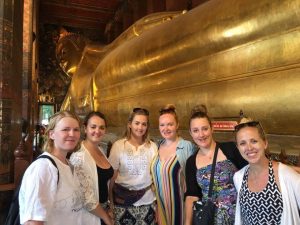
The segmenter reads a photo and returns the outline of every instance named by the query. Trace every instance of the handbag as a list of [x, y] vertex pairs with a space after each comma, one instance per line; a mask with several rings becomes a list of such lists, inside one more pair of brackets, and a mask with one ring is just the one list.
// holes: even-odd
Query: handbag
[[139, 190], [130, 190], [116, 183], [115, 183], [112, 190], [113, 190], [113, 200], [115, 204], [126, 206], [130, 206], [132, 205], [144, 196], [145, 192], [149, 190], [151, 186], [149, 186], [143, 189]]
[[208, 200], [204, 202], [205, 201], [199, 200], [194, 202], [193, 207], [193, 213], [192, 224], [195, 225], [213, 225], [214, 223], [214, 218], [216, 207], [216, 206], [212, 199], [212, 195], [214, 180], [214, 176], [216, 161], [218, 151], [219, 147], [217, 143], [216, 144], [211, 172], [210, 183], [208, 195]]

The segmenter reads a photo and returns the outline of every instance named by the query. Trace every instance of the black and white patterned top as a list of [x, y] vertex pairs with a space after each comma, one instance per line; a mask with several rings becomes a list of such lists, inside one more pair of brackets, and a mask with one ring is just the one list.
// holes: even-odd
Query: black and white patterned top
[[282, 195], [276, 183], [273, 169], [272, 165], [272, 161], [269, 161], [269, 179], [267, 184], [265, 188], [260, 192], [251, 192], [248, 187], [248, 181], [249, 167], [247, 170], [243, 178], [239, 201], [240, 201], [241, 209], [242, 221], [244, 225], [251, 225], [255, 224], [264, 225], [270, 224], [271, 225], [275, 225], [280, 224], [282, 214], [283, 210], [283, 204]]

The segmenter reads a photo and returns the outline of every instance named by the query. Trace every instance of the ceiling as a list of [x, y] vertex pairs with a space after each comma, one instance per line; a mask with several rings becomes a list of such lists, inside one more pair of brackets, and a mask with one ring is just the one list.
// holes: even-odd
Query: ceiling
[[39, 17], [39, 22], [43, 24], [53, 24], [62, 26], [78, 28], [83, 29], [87, 29], [98, 33], [103, 36], [105, 29], [107, 23], [114, 18], [115, 13], [123, 0], [40, 0]]

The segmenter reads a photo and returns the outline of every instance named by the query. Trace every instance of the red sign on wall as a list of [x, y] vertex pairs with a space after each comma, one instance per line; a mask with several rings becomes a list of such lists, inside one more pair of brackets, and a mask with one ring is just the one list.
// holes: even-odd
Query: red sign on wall
[[234, 127], [238, 124], [237, 121], [213, 121], [212, 124], [214, 130], [217, 131], [234, 131]]

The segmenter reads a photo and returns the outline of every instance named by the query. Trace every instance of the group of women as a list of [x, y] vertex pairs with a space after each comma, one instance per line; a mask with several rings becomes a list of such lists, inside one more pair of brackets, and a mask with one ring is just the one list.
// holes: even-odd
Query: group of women
[[[135, 107], [129, 116], [124, 137], [114, 143], [108, 158], [99, 146], [106, 129], [107, 124], [104, 115], [99, 112], [90, 112], [84, 120], [84, 138], [80, 145], [80, 122], [77, 116], [67, 111], [60, 112], [51, 117], [46, 133], [45, 154], [53, 158], [57, 165], [58, 170], [46, 159], [38, 159], [26, 170], [22, 183], [19, 197], [20, 203], [20, 216], [21, 224], [32, 225], [51, 224], [55, 225], [98, 224], [155, 225], [192, 225], [193, 202], [207, 199], [210, 175], [214, 153], [218, 148], [215, 170], [213, 194], [212, 198], [217, 207], [213, 224], [300, 224], [299, 214], [300, 202], [300, 175], [288, 166], [269, 160], [264, 153], [268, 144], [260, 123], [253, 121], [242, 121], [236, 128], [236, 142], [219, 143], [214, 140], [212, 125], [205, 106], [194, 107], [190, 119], [190, 132], [194, 144], [180, 137], [178, 133], [179, 123], [175, 107], [169, 104], [159, 111], [159, 130], [163, 140], [155, 144], [149, 137], [149, 110]], [[80, 149], [71, 154], [70, 160], [66, 159], [68, 154], [76, 149]]]

